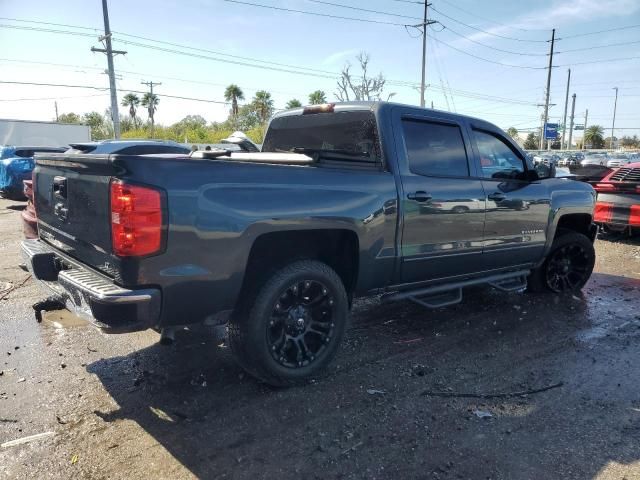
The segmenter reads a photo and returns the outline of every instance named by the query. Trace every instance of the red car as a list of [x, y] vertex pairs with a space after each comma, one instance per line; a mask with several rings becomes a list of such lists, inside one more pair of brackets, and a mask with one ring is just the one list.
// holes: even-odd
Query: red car
[[640, 231], [640, 162], [626, 165], [613, 171], [601, 180], [593, 184], [594, 188], [598, 192], [595, 210], [594, 221], [610, 231], [634, 233], [635, 230]]

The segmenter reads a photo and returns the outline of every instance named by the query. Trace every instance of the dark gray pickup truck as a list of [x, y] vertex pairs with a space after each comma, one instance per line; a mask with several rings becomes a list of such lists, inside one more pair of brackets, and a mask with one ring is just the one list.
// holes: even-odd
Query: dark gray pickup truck
[[581, 289], [594, 267], [594, 190], [587, 184], [555, 177], [552, 167], [530, 165], [521, 149], [495, 125], [473, 118], [388, 102], [320, 105], [285, 112], [272, 119], [260, 153], [214, 151], [191, 155], [43, 155], [37, 158], [34, 187], [41, 239], [22, 243], [23, 253], [34, 276], [52, 288], [61, 301], [106, 331], [123, 332], [154, 328], [167, 335], [178, 326], [197, 323], [212, 324], [228, 318], [228, 342], [238, 362], [250, 373], [274, 386], [301, 382], [331, 362], [344, 332], [353, 297], [382, 293], [382, 301], [408, 299], [433, 309], [461, 301], [463, 287], [482, 283], [507, 291], [530, 289], [560, 293]]

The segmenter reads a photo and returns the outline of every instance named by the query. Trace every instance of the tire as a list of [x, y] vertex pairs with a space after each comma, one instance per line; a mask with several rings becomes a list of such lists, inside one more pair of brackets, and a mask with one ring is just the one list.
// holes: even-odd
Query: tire
[[343, 284], [337, 273], [324, 263], [313, 260], [300, 260], [292, 263], [277, 271], [264, 282], [255, 296], [240, 301], [246, 305], [234, 312], [229, 324], [229, 345], [236, 360], [249, 374], [268, 384], [275, 386], [291, 386], [302, 383], [326, 367], [335, 356], [346, 327], [348, 316], [348, 297]]
[[593, 244], [585, 235], [569, 231], [565, 233], [561, 232], [555, 239], [543, 264], [532, 272], [528, 279], [528, 291], [535, 292], [570, 293], [580, 291], [589, 279], [593, 270], [595, 262], [595, 252]]

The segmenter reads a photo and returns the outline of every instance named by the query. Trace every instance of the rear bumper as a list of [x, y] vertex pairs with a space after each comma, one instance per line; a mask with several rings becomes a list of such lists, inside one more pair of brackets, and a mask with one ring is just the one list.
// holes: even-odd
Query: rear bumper
[[595, 222], [601, 224], [625, 226], [640, 227], [640, 195], [630, 194], [619, 194], [599, 193], [596, 202], [594, 217]]
[[21, 245], [23, 258], [29, 270], [35, 278], [61, 298], [67, 308], [90, 321], [108, 333], [121, 333], [144, 330], [156, 326], [159, 322], [161, 306], [161, 290], [152, 288], [131, 290], [115, 285], [111, 280], [61, 254], [40, 240], [24, 240]]

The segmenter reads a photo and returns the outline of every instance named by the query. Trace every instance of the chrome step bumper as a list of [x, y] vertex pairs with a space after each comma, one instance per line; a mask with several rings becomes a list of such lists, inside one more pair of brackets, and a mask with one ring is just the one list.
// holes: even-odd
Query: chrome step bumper
[[161, 305], [161, 294], [159, 289], [140, 289], [130, 290], [117, 285], [111, 280], [59, 252], [40, 240], [24, 240], [21, 245], [22, 253], [25, 264], [34, 277], [51, 290], [63, 300], [66, 307], [110, 333], [128, 332], [142, 330], [156, 326], [159, 320]]

